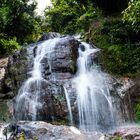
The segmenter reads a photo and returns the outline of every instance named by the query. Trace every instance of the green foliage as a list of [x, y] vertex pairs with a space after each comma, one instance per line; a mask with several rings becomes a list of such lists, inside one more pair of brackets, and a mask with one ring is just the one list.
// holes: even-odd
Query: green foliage
[[66, 34], [73, 34], [81, 32], [87, 31], [93, 19], [98, 18], [101, 16], [101, 11], [102, 9], [102, 13], [107, 13], [110, 15], [113, 13], [120, 12], [125, 8], [127, 7], [128, 1], [129, 0], [118, 0], [114, 1], [110, 0], [105, 1], [101, 0], [93, 0], [95, 1], [89, 0], [84, 1], [82, 0], [52, 0], [53, 7], [50, 7], [46, 8], [46, 12], [45, 16], [46, 18], [47, 26], [45, 29], [48, 31], [54, 31]]
[[8, 113], [8, 107], [6, 103], [1, 101], [0, 99], [0, 122], [4, 120], [2, 119], [9, 120], [9, 116], [10, 117]]
[[85, 13], [80, 16], [77, 20], [77, 24], [79, 27], [79, 29], [83, 29], [83, 31], [88, 31], [90, 24], [93, 20], [94, 19], [95, 19], [101, 16], [101, 14], [100, 10], [96, 8], [95, 10], [95, 8], [90, 6], [86, 11]]
[[140, 103], [137, 103], [135, 109], [135, 114], [137, 121], [139, 121], [140, 123]]
[[21, 132], [19, 139], [20, 140], [26, 140], [25, 137], [25, 136], [24, 132]]
[[136, 31], [140, 31], [140, 0], [133, 0], [135, 1], [130, 1], [129, 4], [128, 8], [127, 8], [122, 12], [123, 14], [123, 20], [128, 23], [129, 23], [129, 27], [130, 26]]
[[16, 37], [10, 38], [7, 39], [1, 36], [0, 39], [0, 54], [7, 53], [9, 54], [14, 52], [16, 50], [20, 48], [19, 44], [17, 42]]
[[[46, 12], [46, 15], [49, 26], [50, 29], [54, 31], [62, 33], [62, 32], [66, 32], [68, 33], [71, 27], [71, 30], [75, 30], [73, 25], [73, 28], [72, 25], [74, 22], [77, 15], [75, 12], [74, 8], [70, 7], [67, 3], [65, 6], [62, 2], [58, 7], [58, 5], [54, 8], [53, 8]], [[68, 31], [65, 31], [65, 29], [66, 27]], [[67, 27], [70, 26], [70, 28]]]
[[91, 30], [91, 39], [95, 44], [97, 46], [102, 49], [103, 52], [101, 57], [103, 64], [104, 68], [109, 72], [116, 74], [123, 75], [128, 75], [132, 74], [137, 73], [140, 68], [140, 59], [139, 55], [140, 53], [140, 49], [139, 34], [135, 32], [132, 29], [130, 33], [130, 28], [125, 24], [123, 23], [121, 19], [111, 18], [109, 20], [109, 18], [106, 20], [99, 20], [102, 21], [99, 26]]
[[121, 136], [117, 136], [113, 138], [110, 138], [110, 140], [122, 140], [122, 137]]
[[[1, 1], [0, 6], [0, 35], [0, 43], [1, 49], [0, 53], [6, 52], [11, 53], [16, 49], [18, 49], [19, 48], [18, 43], [20, 44], [24, 44], [25, 42], [29, 43], [36, 40], [38, 36], [38, 35], [41, 31], [40, 25], [40, 18], [37, 16], [35, 14], [36, 5], [37, 5], [35, 1], [25, 0], [13, 0], [11, 1], [7, 0], [3, 0], [5, 1]], [[1, 35], [3, 36], [5, 37], [1, 37]]]
[[60, 1], [58, 0], [53, 0], [52, 3], [53, 3], [53, 7], [51, 9], [49, 6], [46, 10], [46, 15], [45, 13], [47, 24], [47, 30], [51, 31], [51, 30], [62, 33], [67, 34], [74, 34], [82, 31], [87, 29], [91, 19], [95, 17], [97, 17], [97, 13], [95, 12], [95, 8], [87, 3], [82, 1], [78, 1], [72, 0], [69, 1], [65, 0]]
[[10, 9], [11, 8], [4, 6], [6, 7], [0, 7], [0, 27], [1, 31], [4, 31], [5, 28], [8, 23], [9, 21], [10, 23], [10, 18], [7, 17], [9, 17]]

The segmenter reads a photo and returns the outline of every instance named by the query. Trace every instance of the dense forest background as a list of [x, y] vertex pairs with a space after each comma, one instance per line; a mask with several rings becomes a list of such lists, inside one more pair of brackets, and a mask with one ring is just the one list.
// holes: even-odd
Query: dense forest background
[[51, 31], [56, 32], [63, 34], [71, 34], [69, 35], [81, 34], [82, 38], [88, 42], [92, 43], [97, 47], [102, 49], [102, 54], [100, 57], [102, 64], [106, 71], [115, 74], [121, 75], [134, 76], [140, 73], [140, 9], [140, 0], [135, 0], [131, 1], [127, 0], [85, 0], [52, 0], [52, 7], [46, 7], [44, 16], [38, 16], [36, 12], [35, 12], [37, 4], [36, 1], [24, 0], [11, 0], [13, 1], [5, 0], [1, 0], [0, 4], [0, 56], [1, 56], [13, 53], [15, 50], [20, 49], [20, 46], [31, 43], [35, 42], [39, 38], [42, 33]]

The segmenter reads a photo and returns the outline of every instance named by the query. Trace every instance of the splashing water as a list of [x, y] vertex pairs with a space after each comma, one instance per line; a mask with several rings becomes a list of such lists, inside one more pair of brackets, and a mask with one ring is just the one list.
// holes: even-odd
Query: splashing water
[[5, 124], [1, 125], [0, 128], [0, 140], [9, 140], [9, 139], [11, 135], [12, 134], [8, 132], [7, 129], [8, 124], [3, 125]]
[[90, 45], [86, 43], [82, 43], [81, 47], [79, 49], [79, 57], [77, 61], [78, 65], [78, 68], [77, 75], [73, 80], [73, 84], [75, 85], [77, 96], [77, 101], [79, 117], [79, 124], [81, 129], [86, 131], [93, 130], [105, 129], [110, 128], [110, 127], [115, 125], [114, 114], [111, 98], [106, 82], [106, 78], [105, 75], [94, 62], [91, 61], [91, 55], [95, 56], [97, 51], [99, 51], [99, 49], [92, 49]]

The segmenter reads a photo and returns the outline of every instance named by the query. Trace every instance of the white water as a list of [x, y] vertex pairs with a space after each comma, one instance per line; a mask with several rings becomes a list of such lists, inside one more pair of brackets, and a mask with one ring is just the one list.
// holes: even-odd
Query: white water
[[65, 98], [66, 96], [67, 105], [69, 113], [70, 121], [71, 125], [73, 125], [73, 118], [71, 106], [70, 101], [70, 99], [66, 88], [64, 86]]
[[[10, 137], [11, 133], [9, 133], [6, 129], [8, 125], [3, 125], [1, 126], [0, 127], [0, 140], [8, 140]], [[5, 132], [6, 135], [4, 135]]]
[[[50, 39], [38, 45], [37, 48], [36, 57], [34, 58], [33, 69], [31, 73], [31, 77], [27, 79], [19, 91], [18, 95], [16, 99], [16, 111], [18, 112], [16, 115], [17, 118], [20, 119], [27, 119], [36, 120], [37, 113], [37, 109], [42, 107], [42, 103], [40, 103], [39, 99], [41, 92], [40, 94], [40, 90], [42, 82], [48, 82], [44, 79], [43, 78], [41, 73], [42, 69], [42, 65], [41, 60], [46, 57], [49, 61], [50, 55], [54, 50], [54, 48], [56, 44], [60, 39], [61, 38], [56, 38], [54, 39]], [[51, 65], [49, 65], [50, 69], [50, 73], [51, 71]], [[22, 109], [22, 113], [21, 114], [20, 109]], [[33, 92], [32, 89], [35, 89]]]
[[79, 49], [79, 57], [77, 61], [78, 67], [77, 75], [73, 80], [73, 85], [75, 85], [77, 96], [77, 101], [79, 117], [79, 124], [81, 129], [87, 131], [92, 130], [105, 129], [107, 129], [102, 127], [105, 127], [109, 128], [114, 125], [115, 125], [113, 111], [113, 109], [110, 94], [106, 83], [106, 79], [105, 75], [101, 71], [94, 62], [91, 61], [90, 56], [91, 55], [95, 56], [97, 51], [99, 51], [99, 49], [93, 49], [89, 44], [83, 43], [82, 44], [82, 48], [84, 49]]

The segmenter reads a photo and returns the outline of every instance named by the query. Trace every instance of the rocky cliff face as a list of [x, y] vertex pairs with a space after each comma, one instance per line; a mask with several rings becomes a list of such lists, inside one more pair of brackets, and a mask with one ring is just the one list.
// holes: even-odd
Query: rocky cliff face
[[[40, 96], [39, 101], [43, 104], [42, 109], [38, 108], [37, 115], [37, 120], [55, 121], [59, 122], [64, 123], [68, 122], [68, 112], [65, 94], [64, 91], [64, 85], [67, 90], [68, 94], [69, 94], [72, 112], [74, 116], [74, 120], [77, 124], [78, 120], [78, 115], [77, 110], [75, 90], [72, 85], [70, 79], [74, 77], [77, 68], [76, 66], [78, 54], [78, 48], [81, 47], [80, 42], [72, 37], [68, 37], [63, 39], [56, 45], [54, 49], [55, 51], [51, 53], [51, 56], [48, 62], [47, 56], [41, 60], [42, 68], [42, 76], [47, 82], [40, 81]], [[5, 76], [1, 84], [2, 85], [0, 91], [1, 98], [13, 98], [13, 102], [17, 94], [20, 88], [26, 80], [27, 78], [31, 77], [31, 73], [33, 66], [33, 61], [36, 56], [37, 52], [37, 48], [41, 41], [56, 37], [60, 37], [60, 35], [55, 33], [50, 33], [41, 37], [39, 42], [30, 45], [26, 47], [23, 46], [21, 50], [17, 52], [13, 55], [9, 57], [8, 63]], [[113, 102], [116, 107], [116, 116], [118, 121], [119, 119], [121, 124], [125, 120], [133, 120], [134, 116], [133, 114], [135, 101], [139, 102], [138, 101], [140, 90], [140, 86], [139, 79], [134, 80], [118, 78], [114, 78], [113, 76], [106, 75], [110, 77], [108, 83], [110, 86], [109, 88], [112, 96]], [[23, 112], [23, 114], [19, 109], [19, 112], [14, 112], [14, 115], [18, 116], [18, 118], [22, 120], [27, 120], [25, 119], [31, 120], [32, 109], [28, 108], [28, 115]], [[30, 93], [31, 91], [30, 98], [32, 99], [34, 95], [33, 93], [36, 89], [36, 83], [32, 83]], [[19, 107], [24, 110], [23, 106], [25, 106], [24, 100]], [[96, 60], [95, 56], [91, 55], [92, 59]], [[51, 65], [51, 71], [49, 70]]]
[[[41, 109], [38, 109], [37, 116], [37, 120], [44, 120], [61, 122], [61, 123], [66, 121], [64, 120], [68, 120], [68, 113], [66, 101], [64, 91], [63, 84], [64, 86], [65, 82], [68, 82], [70, 78], [72, 78], [76, 71], [76, 63], [78, 55], [78, 49], [80, 42], [79, 42], [72, 37], [68, 37], [66, 38], [61, 40], [61, 42], [58, 42], [54, 49], [55, 51], [51, 53], [51, 56], [49, 60], [45, 57], [41, 60], [42, 70], [42, 77], [46, 80], [45, 82], [41, 81], [40, 84], [40, 96], [39, 100], [43, 105]], [[22, 49], [13, 55], [9, 57], [8, 63], [4, 80], [3, 81], [3, 87], [2, 91], [5, 96], [5, 97], [14, 99], [23, 83], [31, 76], [31, 71], [33, 67], [33, 59], [35, 58], [38, 45], [41, 42], [39, 42], [35, 44], [32, 44], [26, 47], [22, 47]], [[25, 112], [22, 113], [21, 110], [14, 112], [15, 115], [19, 117], [17, 118], [23, 120], [29, 119], [30, 121], [31, 117], [32, 110], [29, 109], [27, 112], [30, 111], [29, 115], [25, 114]], [[59, 34], [52, 33], [50, 34], [42, 37], [39, 41], [43, 41], [44, 39], [48, 39], [60, 36]], [[33, 94], [36, 89], [36, 83], [32, 83], [30, 90], [31, 92], [30, 98], [32, 99], [34, 95]], [[25, 104], [24, 100], [21, 104], [22, 111], [25, 108], [23, 107]], [[51, 72], [50, 69], [50, 65], [51, 67]]]

